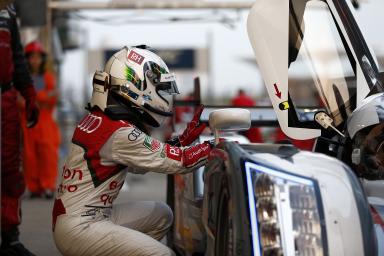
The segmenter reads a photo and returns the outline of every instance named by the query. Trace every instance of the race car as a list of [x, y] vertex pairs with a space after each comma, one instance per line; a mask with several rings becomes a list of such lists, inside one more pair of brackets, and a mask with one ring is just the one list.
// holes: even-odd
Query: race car
[[[313, 150], [337, 158], [350, 167], [362, 185], [374, 220], [378, 239], [379, 253], [383, 254], [384, 240], [382, 236], [383, 231], [384, 187], [384, 74], [376, 56], [366, 39], [356, 17], [355, 10], [359, 1], [339, 0], [309, 0], [299, 1], [279, 0], [275, 1], [259, 0], [251, 8], [247, 23], [248, 34], [259, 67], [280, 126], [286, 135], [295, 139], [317, 139]], [[304, 112], [315, 112], [312, 119], [302, 119], [298, 109], [307, 104], [312, 105], [312, 110], [304, 108]]]
[[[351, 169], [339, 160], [322, 154], [299, 150], [292, 145], [282, 144], [239, 144], [238, 142], [226, 140], [218, 143], [210, 155], [210, 159], [201, 176], [196, 173], [178, 176], [174, 178], [173, 190], [168, 199], [173, 195], [173, 200], [169, 200], [175, 211], [175, 224], [168, 242], [173, 249], [182, 255], [378, 255], [377, 248], [378, 240], [368, 202], [360, 182]], [[237, 119], [234, 123], [239, 124], [237, 111], [244, 111], [244, 109], [227, 109], [218, 114], [214, 111], [211, 115], [211, 127], [215, 132], [225, 125], [217, 120], [223, 118], [227, 130], [232, 122], [228, 117], [233, 112]], [[202, 191], [200, 185], [205, 184]]]

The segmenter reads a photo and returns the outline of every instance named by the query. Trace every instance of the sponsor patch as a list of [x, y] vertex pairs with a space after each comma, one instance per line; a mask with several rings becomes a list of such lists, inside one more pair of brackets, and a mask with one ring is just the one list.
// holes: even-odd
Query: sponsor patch
[[185, 154], [184, 163], [182, 163], [186, 166], [192, 166], [196, 164], [202, 160], [203, 159], [207, 157], [210, 151], [210, 145], [206, 143], [191, 147], [185, 150]]
[[178, 161], [181, 161], [182, 159], [182, 151], [179, 147], [169, 146], [171, 145], [166, 145], [166, 156], [171, 159]]
[[159, 141], [148, 136], [146, 136], [144, 140], [144, 141], [143, 145], [150, 150], [150, 151], [155, 152], [159, 151], [161, 147], [161, 143]]
[[138, 64], [141, 65], [144, 59], [145, 58], [136, 52], [132, 50], [131, 50], [128, 56], [128, 59], [133, 61]]
[[131, 141], [135, 141], [139, 138], [142, 133], [142, 131], [138, 130], [140, 129], [134, 128], [128, 135], [128, 140]]
[[205, 152], [209, 149], [210, 149], [209, 145], [201, 144], [199, 147], [189, 148], [187, 152], [187, 158], [188, 160], [192, 160], [198, 158], [201, 154]]
[[171, 82], [176, 80], [175, 77], [176, 76], [172, 73], [168, 73], [166, 74], [161, 74], [160, 78], [160, 82]]
[[84, 118], [77, 127], [79, 129], [82, 131], [87, 133], [91, 133], [97, 130], [100, 126], [102, 122], [102, 118], [98, 116], [91, 114], [90, 114]]

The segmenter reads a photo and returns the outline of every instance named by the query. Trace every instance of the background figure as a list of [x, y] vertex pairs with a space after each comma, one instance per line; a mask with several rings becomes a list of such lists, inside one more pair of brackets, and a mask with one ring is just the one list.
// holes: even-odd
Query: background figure
[[[179, 107], [175, 107], [175, 123], [183, 123], [187, 124], [192, 118], [194, 113], [194, 108], [191, 106], [177, 106]], [[182, 98], [182, 100], [187, 102], [190, 101], [194, 100], [194, 96], [193, 93], [189, 93], [189, 94]]]
[[[256, 105], [256, 102], [241, 89], [240, 89], [237, 94], [232, 100], [232, 104], [233, 106], [242, 107], [251, 107]], [[253, 143], [259, 143], [263, 142], [263, 139], [259, 128], [251, 127], [250, 129], [242, 133], [245, 136]]]
[[27, 124], [30, 128], [37, 123], [38, 117], [38, 109], [35, 103], [35, 92], [25, 59], [23, 49], [20, 42], [20, 38], [14, 10], [12, 6], [5, 7], [4, 2], [0, 2], [0, 74], [1, 96], [1, 241], [0, 255], [33, 255], [19, 241], [19, 232], [18, 227], [21, 222], [21, 204], [20, 199], [25, 189], [25, 185], [23, 175], [19, 168], [20, 164], [20, 129], [19, 114], [17, 106], [17, 91], [22, 95], [26, 102], [25, 107], [25, 115], [23, 115], [23, 120], [27, 117]]
[[30, 198], [44, 196], [48, 199], [53, 198], [58, 170], [58, 163], [59, 159], [58, 154], [60, 139], [59, 128], [53, 117], [53, 112], [57, 102], [57, 97], [54, 73], [46, 69], [46, 54], [39, 42], [31, 42], [25, 46], [25, 51], [33, 81], [37, 92], [37, 101], [40, 111], [40, 122], [34, 127], [28, 130], [23, 125], [24, 147], [24, 160], [23, 165], [25, 176], [26, 186], [31, 193]]

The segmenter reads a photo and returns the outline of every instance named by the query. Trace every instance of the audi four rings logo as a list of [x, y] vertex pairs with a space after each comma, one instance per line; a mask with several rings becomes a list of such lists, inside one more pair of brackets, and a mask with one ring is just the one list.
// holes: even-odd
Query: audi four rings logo
[[98, 129], [102, 122], [102, 121], [101, 117], [96, 116], [92, 114], [89, 114], [77, 127], [82, 131], [83, 131], [87, 133], [91, 133]]
[[131, 141], [136, 141], [142, 133], [143, 132], [135, 128], [130, 134], [129, 132], [128, 139]]

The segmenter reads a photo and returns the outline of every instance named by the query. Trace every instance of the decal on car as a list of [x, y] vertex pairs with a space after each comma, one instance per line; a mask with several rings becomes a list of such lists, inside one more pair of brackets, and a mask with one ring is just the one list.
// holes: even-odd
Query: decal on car
[[289, 107], [289, 102], [287, 101], [283, 101], [285, 102], [281, 102], [279, 105], [279, 109], [281, 110], [285, 110], [289, 109], [290, 105]]

